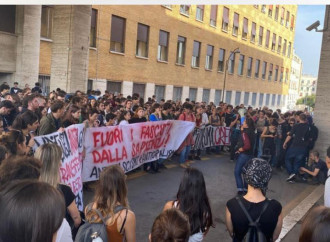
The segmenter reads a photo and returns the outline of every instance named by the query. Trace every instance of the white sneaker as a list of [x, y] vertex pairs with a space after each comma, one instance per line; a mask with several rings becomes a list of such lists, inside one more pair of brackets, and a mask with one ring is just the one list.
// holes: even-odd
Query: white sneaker
[[285, 180], [289, 182], [294, 180], [295, 176], [295, 174], [290, 174], [290, 176]]

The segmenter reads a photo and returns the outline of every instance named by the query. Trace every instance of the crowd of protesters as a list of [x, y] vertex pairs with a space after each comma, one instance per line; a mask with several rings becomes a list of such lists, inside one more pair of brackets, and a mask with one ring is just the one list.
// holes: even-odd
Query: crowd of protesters
[[[126, 176], [120, 166], [110, 166], [102, 171], [93, 202], [86, 207], [84, 213], [78, 211], [74, 195], [69, 186], [60, 184], [59, 175], [62, 153], [61, 149], [56, 144], [47, 144], [40, 146], [33, 154], [34, 139], [35, 135], [46, 135], [57, 131], [61, 132], [70, 125], [83, 123], [86, 127], [94, 127], [124, 125], [143, 122], [155, 122], [165, 120], [178, 120], [195, 122], [195, 129], [204, 129], [207, 125], [228, 127], [231, 131], [230, 146], [218, 146], [193, 149], [194, 141], [192, 132], [187, 136], [177, 151], [179, 164], [185, 171], [175, 200], [165, 204], [164, 211], [156, 218], [149, 237], [149, 241], [202, 241], [211, 227], [214, 227], [212, 213], [203, 175], [199, 170], [190, 167], [194, 160], [200, 160], [202, 156], [214, 153], [227, 152], [232, 162], [236, 162], [234, 172], [238, 196], [228, 201], [226, 208], [226, 224], [233, 241], [242, 241], [249, 228], [249, 218], [242, 212], [246, 207], [253, 220], [260, 219], [261, 227], [267, 241], [274, 241], [278, 238], [282, 224], [282, 206], [277, 200], [268, 200], [266, 196], [267, 186], [274, 168], [288, 171], [287, 183], [302, 182], [315, 184], [326, 183], [328, 167], [319, 157], [319, 152], [313, 149], [319, 133], [309, 113], [300, 111], [282, 113], [280, 109], [272, 110], [266, 107], [258, 108], [246, 107], [242, 104], [235, 107], [222, 101], [218, 104], [192, 101], [187, 98], [184, 103], [161, 99], [158, 103], [155, 95], [145, 100], [136, 93], [126, 97], [106, 91], [103, 95], [100, 91], [90, 91], [86, 94], [79, 90], [71, 94], [59, 89], [44, 96], [38, 82], [32, 89], [28, 86], [23, 89], [18, 88], [18, 82], [11, 88], [7, 83], [0, 85], [0, 165], [0, 214], [1, 218], [0, 231], [0, 241], [72, 241], [85, 216], [87, 221], [94, 221], [97, 210], [106, 218], [108, 241], [135, 241], [135, 216], [128, 206], [126, 182]], [[162, 168], [166, 168], [163, 158], [144, 165], [144, 171], [156, 174]], [[38, 215], [23, 235], [17, 220], [17, 215], [29, 219], [34, 212]], [[27, 209], [15, 210], [26, 206]], [[99, 217], [95, 222], [102, 222]], [[36, 203], [43, 204], [37, 208]], [[27, 201], [24, 197], [31, 197]]]

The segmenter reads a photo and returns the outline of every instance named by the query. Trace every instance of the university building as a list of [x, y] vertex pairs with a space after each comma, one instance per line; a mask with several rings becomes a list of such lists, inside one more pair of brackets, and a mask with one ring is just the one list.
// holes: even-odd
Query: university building
[[302, 74], [303, 68], [303, 63], [300, 57], [293, 50], [293, 54], [291, 68], [290, 82], [289, 86], [287, 102], [286, 108], [289, 110], [296, 110], [296, 103], [299, 98], [300, 98], [299, 93], [299, 88], [301, 81]]
[[[242, 103], [256, 107], [267, 105], [273, 108], [284, 107], [288, 95], [295, 30], [296, 5], [158, 5], [122, 6], [118, 5], [68, 6], [0, 6], [0, 45], [7, 48], [0, 48], [0, 81], [27, 83], [33, 84], [38, 78], [47, 92], [58, 87], [71, 93], [77, 90], [98, 89], [102, 91], [118, 92], [128, 95], [137, 93], [146, 98], [156, 93], [157, 99], [183, 100], [188, 97], [193, 100], [219, 103], [220, 99], [235, 105]], [[9, 18], [12, 26], [8, 31]]]

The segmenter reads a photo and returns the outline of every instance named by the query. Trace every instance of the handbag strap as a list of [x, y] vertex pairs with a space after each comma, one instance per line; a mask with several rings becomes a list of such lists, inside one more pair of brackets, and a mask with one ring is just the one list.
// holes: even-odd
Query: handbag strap
[[266, 203], [265, 203], [259, 216], [255, 221], [253, 221], [250, 215], [246, 209], [243, 203], [242, 202], [240, 197], [236, 197], [236, 201], [237, 200], [239, 205], [242, 209], [244, 213], [248, 219], [249, 220], [249, 224], [250, 226], [254, 226], [258, 227], [258, 224], [260, 219], [262, 215], [265, 211], [267, 208], [269, 204], [269, 201], [266, 197]]

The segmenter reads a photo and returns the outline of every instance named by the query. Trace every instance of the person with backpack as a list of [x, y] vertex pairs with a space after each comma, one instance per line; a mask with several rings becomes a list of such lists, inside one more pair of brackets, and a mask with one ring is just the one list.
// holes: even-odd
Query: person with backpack
[[243, 169], [243, 176], [248, 185], [248, 190], [246, 195], [242, 197], [237, 196], [228, 201], [226, 205], [226, 224], [228, 231], [234, 242], [239, 242], [243, 241], [252, 242], [267, 242], [276, 241], [281, 231], [283, 221], [281, 204], [276, 200], [271, 200], [266, 197], [268, 183], [271, 178], [272, 168], [268, 162], [259, 158], [252, 158]]
[[[136, 236], [135, 232], [136, 228], [136, 223], [135, 214], [129, 208], [127, 194], [126, 176], [120, 165], [113, 165], [105, 168], [101, 173], [99, 183], [96, 189], [95, 194], [94, 201], [86, 206], [85, 210], [86, 222], [79, 230], [75, 240], [77, 242], [91, 242], [91, 237], [95, 239], [99, 237], [105, 242], [120, 242], [124, 241], [129, 242], [136, 242]], [[89, 240], [85, 240], [86, 237]]]

